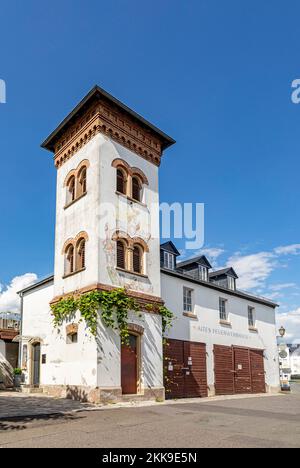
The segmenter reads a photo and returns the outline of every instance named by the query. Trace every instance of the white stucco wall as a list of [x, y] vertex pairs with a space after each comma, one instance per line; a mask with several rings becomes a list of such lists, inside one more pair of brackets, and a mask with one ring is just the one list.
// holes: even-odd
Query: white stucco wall
[[[57, 177], [56, 239], [55, 248], [55, 281], [54, 292], [55, 296], [82, 288], [97, 283], [116, 286], [127, 286], [134, 290], [160, 297], [160, 261], [159, 228], [158, 167], [120, 145], [102, 134], [98, 134], [58, 170]], [[146, 270], [147, 278], [115, 270], [116, 260], [115, 256], [116, 244], [111, 238], [117, 229], [123, 230], [133, 237], [140, 237], [148, 244], [149, 252], [146, 256]], [[112, 166], [112, 162], [119, 158], [125, 161], [132, 167], [137, 167], [143, 171], [150, 183], [143, 188], [143, 203], [137, 203], [127, 200], [124, 196], [116, 194], [116, 169]], [[64, 279], [64, 257], [62, 250], [65, 243], [69, 238], [74, 238], [81, 231], [87, 232], [89, 239], [86, 245], [86, 270]], [[84, 160], [88, 160], [90, 164], [87, 173], [87, 194], [66, 209], [66, 190], [64, 183], [68, 174], [77, 167]]]
[[[60, 334], [53, 326], [51, 312], [49, 304], [53, 296], [53, 284], [46, 285], [25, 294], [23, 301], [23, 320], [22, 337], [35, 338], [41, 338], [41, 355], [46, 354], [46, 364], [41, 364], [41, 385], [78, 385], [95, 387], [97, 383], [97, 349], [95, 340], [85, 328], [84, 323], [79, 324], [78, 339], [78, 343], [67, 344], [66, 329], [66, 323], [61, 327]], [[31, 347], [28, 343], [27, 379], [26, 383], [31, 384], [29, 377], [29, 373], [32, 363]], [[75, 321], [78, 323], [80, 317], [77, 316]], [[27, 344], [27, 340], [23, 339], [23, 344]]]
[[[118, 334], [100, 325], [100, 336], [97, 341], [84, 330], [84, 323], [79, 324], [78, 344], [66, 344], [65, 323], [59, 335], [53, 328], [49, 303], [54, 297], [92, 285], [100, 284], [118, 287], [126, 286], [135, 291], [160, 297], [160, 258], [159, 231], [158, 168], [149, 162], [103, 135], [99, 134], [67, 161], [57, 172], [57, 190], [55, 256], [55, 276], [54, 285], [41, 287], [24, 295], [23, 312], [23, 336], [42, 338], [41, 354], [46, 354], [46, 364], [41, 364], [41, 385], [78, 385], [96, 387], [121, 387], [121, 371], [120, 338]], [[160, 317], [146, 313], [139, 319], [133, 315], [132, 322], [141, 322], [144, 332], [141, 342], [141, 379], [142, 387], [163, 387], [161, 321]], [[148, 245], [149, 251], [146, 255], [146, 277], [116, 270], [116, 243], [111, 239], [117, 229], [125, 231], [132, 237], [141, 237]], [[135, 203], [116, 193], [116, 170], [111, 163], [116, 159], [122, 159], [132, 167], [138, 167], [147, 177], [149, 184], [144, 186], [142, 203]], [[63, 246], [68, 239], [73, 239], [84, 230], [88, 235], [86, 246], [86, 267], [84, 271], [64, 278], [64, 262]], [[69, 173], [77, 168], [84, 159], [90, 163], [87, 172], [87, 194], [66, 208], [66, 191], [65, 182]], [[32, 364], [29, 345], [28, 370]], [[110, 217], [103, 218], [108, 209]], [[78, 314], [74, 322], [78, 323], [80, 318]]]
[[[144, 333], [141, 337], [141, 358], [140, 363], [141, 391], [145, 388], [163, 387], [163, 368], [162, 345], [161, 322], [161, 317], [157, 315], [146, 313], [142, 313], [140, 318], [132, 312], [129, 316], [129, 322], [139, 325], [144, 328]], [[100, 322], [99, 333], [98, 374], [98, 386], [102, 388], [108, 387], [121, 387], [121, 346], [119, 334], [107, 328]]]
[[[208, 386], [214, 386], [214, 365], [213, 344], [228, 346], [232, 345], [264, 350], [266, 378], [267, 385], [277, 388], [279, 384], [279, 373], [276, 335], [275, 312], [273, 308], [213, 289], [162, 273], [162, 296], [166, 303], [176, 316], [172, 327], [168, 334], [168, 338], [205, 343], [207, 347], [207, 358]], [[194, 311], [197, 318], [190, 318], [183, 315], [183, 286], [193, 290]], [[227, 299], [228, 318], [232, 327], [221, 326], [219, 318], [219, 297]], [[255, 308], [257, 332], [249, 332], [248, 321], [248, 305]]]

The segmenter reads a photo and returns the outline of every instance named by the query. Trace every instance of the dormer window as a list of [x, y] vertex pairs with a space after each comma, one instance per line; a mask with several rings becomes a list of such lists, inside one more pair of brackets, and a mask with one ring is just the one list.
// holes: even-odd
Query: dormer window
[[208, 270], [205, 266], [201, 265], [198, 266], [199, 279], [203, 281], [208, 281]]
[[235, 278], [231, 277], [233, 276], [228, 276], [228, 289], [235, 291], [236, 289], [236, 282]]
[[170, 253], [165, 251], [164, 254], [164, 267], [171, 270], [174, 270], [175, 266], [175, 262], [174, 255]]

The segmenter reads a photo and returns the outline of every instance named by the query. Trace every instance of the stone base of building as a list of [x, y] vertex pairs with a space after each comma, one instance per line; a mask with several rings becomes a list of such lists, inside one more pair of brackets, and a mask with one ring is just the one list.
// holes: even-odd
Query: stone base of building
[[266, 385], [266, 392], [270, 394], [277, 394], [281, 392], [281, 390], [280, 386], [272, 386]]
[[118, 387], [108, 388], [98, 388], [82, 386], [72, 386], [46, 385], [41, 387], [44, 393], [57, 398], [65, 398], [83, 402], [87, 402], [95, 404], [111, 404], [120, 402], [141, 401], [147, 401], [151, 400], [156, 401], [164, 401], [165, 397], [165, 391], [164, 387], [145, 388], [140, 394], [132, 395], [122, 395], [122, 389]]

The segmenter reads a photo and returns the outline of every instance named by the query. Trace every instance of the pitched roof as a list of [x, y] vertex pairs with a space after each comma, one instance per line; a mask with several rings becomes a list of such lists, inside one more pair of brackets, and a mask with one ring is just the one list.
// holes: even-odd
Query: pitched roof
[[184, 268], [188, 266], [190, 266], [194, 264], [199, 265], [204, 265], [208, 268], [212, 268], [212, 267], [208, 260], [206, 256], [202, 255], [202, 256], [195, 257], [179, 263], [177, 265], [178, 268]]
[[232, 267], [228, 267], [230, 268], [226, 268], [209, 273], [209, 277], [212, 278], [225, 275], [229, 276], [233, 276], [234, 278], [238, 279], [238, 276]]
[[172, 241], [168, 241], [160, 245], [161, 250], [164, 250], [172, 253], [177, 256], [181, 255], [180, 254], [176, 247]]
[[78, 116], [82, 114], [90, 105], [101, 98], [109, 101], [116, 106], [120, 108], [158, 137], [162, 143], [162, 148], [165, 149], [174, 144], [175, 140], [170, 137], [124, 104], [96, 84], [91, 90], [69, 114], [58, 126], [46, 139], [41, 146], [46, 149], [53, 152], [55, 143], [65, 129], [65, 128], [70, 126]]

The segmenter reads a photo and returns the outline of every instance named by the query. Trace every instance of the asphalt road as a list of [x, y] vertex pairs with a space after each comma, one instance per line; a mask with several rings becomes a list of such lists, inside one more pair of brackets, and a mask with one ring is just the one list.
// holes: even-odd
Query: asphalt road
[[249, 398], [234, 400], [216, 401], [165, 405], [159, 404], [150, 407], [114, 409], [84, 412], [66, 416], [43, 417], [12, 422], [0, 421], [0, 448], [11, 447], [64, 447], [135, 448], [139, 447], [156, 448], [224, 447], [228, 448], [249, 447], [300, 447], [300, 394], [278, 396]]

